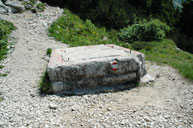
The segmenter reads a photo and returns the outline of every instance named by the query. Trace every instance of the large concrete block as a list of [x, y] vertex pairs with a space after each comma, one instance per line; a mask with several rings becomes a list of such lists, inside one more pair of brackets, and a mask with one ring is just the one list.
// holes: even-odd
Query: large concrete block
[[86, 93], [98, 91], [102, 91], [109, 88], [117, 88], [128, 87], [132, 85], [129, 83], [138, 82], [140, 78], [146, 74], [145, 65], [144, 55], [138, 52], [134, 51], [114, 45], [95, 45], [93, 46], [88, 46], [76, 47], [61, 49], [57, 49], [52, 52], [50, 60], [48, 65], [47, 72], [49, 76], [52, 86], [54, 92], [60, 94], [69, 94]]

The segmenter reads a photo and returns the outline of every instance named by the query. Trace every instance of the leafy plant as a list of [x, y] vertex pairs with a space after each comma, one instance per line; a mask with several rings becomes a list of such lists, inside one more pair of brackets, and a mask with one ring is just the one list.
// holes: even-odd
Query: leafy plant
[[49, 57], [51, 55], [52, 51], [52, 49], [50, 48], [48, 48], [46, 53]]
[[136, 41], [147, 41], [160, 40], [166, 37], [166, 34], [170, 31], [170, 27], [164, 23], [157, 19], [153, 19], [149, 21], [145, 21], [137, 23], [122, 29], [119, 35], [120, 40], [121, 40], [128, 43], [132, 43]]

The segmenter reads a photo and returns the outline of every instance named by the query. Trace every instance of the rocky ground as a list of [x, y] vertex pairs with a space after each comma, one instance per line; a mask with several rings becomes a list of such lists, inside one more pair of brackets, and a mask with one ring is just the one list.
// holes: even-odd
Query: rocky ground
[[190, 81], [183, 78], [171, 67], [164, 65], [158, 65], [148, 62], [146, 64], [148, 72], [150, 75], [156, 78], [156, 82], [128, 90], [111, 93], [91, 94], [80, 96], [69, 96], [43, 95], [39, 94], [38, 84], [47, 65], [47, 57], [45, 56], [47, 48], [55, 48], [66, 47], [66, 45], [58, 42], [47, 36], [47, 28], [56, 18], [62, 14], [62, 10], [55, 7], [47, 7], [45, 12], [34, 14], [27, 12], [20, 14], [0, 15], [0, 18], [13, 22], [18, 29], [12, 33], [11, 41], [18, 42], [14, 45], [14, 49], [2, 63], [5, 67], [0, 72], [9, 74], [5, 77], [0, 77], [0, 91], [5, 99], [0, 104], [0, 127], [5, 128], [12, 127], [16, 128], [21, 127], [27, 127], [42, 128], [46, 127], [50, 128], [77, 127], [97, 127], [101, 128], [124, 127], [161, 128], [159, 127], [172, 128], [193, 128], [193, 83]]
[[44, 7], [45, 5], [40, 2], [41, 1], [33, 0], [0, 0], [0, 14], [18, 13], [20, 13], [26, 11], [26, 10], [30, 10], [35, 13], [36, 12], [41, 11]]

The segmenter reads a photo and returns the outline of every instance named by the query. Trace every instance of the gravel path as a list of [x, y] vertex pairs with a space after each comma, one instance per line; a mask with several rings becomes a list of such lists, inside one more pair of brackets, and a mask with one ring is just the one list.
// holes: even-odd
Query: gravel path
[[42, 128], [46, 127], [50, 128], [89, 127], [105, 128], [122, 127], [131, 127], [158, 128], [162, 127], [169, 128], [193, 128], [193, 83], [183, 78], [172, 68], [164, 65], [160, 66], [147, 62], [147, 68], [150, 75], [156, 77], [156, 82], [130, 90], [121, 91], [117, 92], [78, 96], [62, 96], [51, 95], [45, 96], [39, 94], [38, 85], [43, 72], [45, 71], [47, 63], [46, 56], [45, 56], [47, 48], [56, 48], [65, 47], [67, 46], [48, 37], [46, 30], [52, 21], [62, 14], [62, 10], [55, 7], [48, 7], [44, 12], [37, 14], [26, 12], [22, 14], [6, 15], [0, 16], [0, 18], [13, 22], [18, 29], [12, 33], [13, 40], [17, 42], [15, 45], [15, 49], [9, 54], [7, 59], [0, 63], [6, 66], [0, 72], [3, 73], [8, 73], [8, 77], [0, 77], [0, 91], [5, 99], [0, 104], [0, 127], [5, 128], [12, 128], [27, 127]]

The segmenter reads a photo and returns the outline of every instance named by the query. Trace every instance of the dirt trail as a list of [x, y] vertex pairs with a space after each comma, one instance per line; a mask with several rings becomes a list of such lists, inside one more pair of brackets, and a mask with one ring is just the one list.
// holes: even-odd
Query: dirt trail
[[107, 93], [78, 96], [66, 96], [62, 97], [54, 95], [43, 96], [39, 95], [38, 87], [37, 86], [42, 75], [46, 68], [47, 63], [45, 55], [47, 48], [55, 48], [66, 47], [66, 45], [56, 41], [47, 36], [47, 28], [56, 18], [62, 14], [62, 10], [55, 7], [47, 7], [44, 13], [34, 14], [27, 12], [20, 14], [2, 15], [0, 18], [13, 22], [18, 29], [12, 33], [13, 40], [16, 41], [15, 48], [2, 63], [5, 67], [0, 72], [4, 73], [8, 73], [8, 77], [0, 77], [0, 93], [1, 91], [5, 99], [0, 104], [0, 127], [4, 128], [11, 127], [42, 127], [40, 128], [49, 127], [53, 128], [68, 127], [137, 127], [153, 128], [160, 127], [171, 127], [193, 128], [193, 83], [183, 78], [172, 68], [164, 65], [160, 66], [147, 62], [146, 64], [149, 75], [156, 77], [159, 73], [160, 77], [154, 83], [129, 90], [112, 93]]

